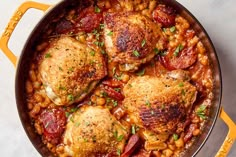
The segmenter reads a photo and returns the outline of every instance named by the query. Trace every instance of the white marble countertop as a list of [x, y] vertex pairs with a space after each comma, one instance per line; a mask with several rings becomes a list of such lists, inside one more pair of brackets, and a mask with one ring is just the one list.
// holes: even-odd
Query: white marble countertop
[[[235, 70], [236, 68], [236, 22], [235, 18], [236, 16], [236, 0], [177, 0], [192, 12], [205, 28], [212, 40], [214, 44], [218, 54], [221, 66], [223, 81], [223, 93], [222, 104], [224, 108], [234, 121], [236, 122], [236, 74]], [[19, 119], [15, 103], [14, 84], [15, 71], [14, 67], [6, 57], [0, 50], [0, 94], [1, 92], [0, 101], [0, 147], [1, 157], [40, 157], [39, 153], [34, 148], [31, 144], [26, 135]], [[32, 9], [23, 17], [11, 39], [9, 45], [12, 51], [18, 56], [30, 32], [43, 15], [44, 14], [40, 11]], [[221, 145], [227, 133], [227, 127], [219, 117], [213, 131], [205, 146], [204, 146], [196, 157], [213, 157]], [[2, 33], [12, 15], [17, 8], [25, 0], [0, 0], [0, 35]], [[231, 157], [236, 157], [236, 145], [235, 143], [228, 156]], [[54, 4], [60, 0], [36, 0], [39, 2], [44, 2]]]

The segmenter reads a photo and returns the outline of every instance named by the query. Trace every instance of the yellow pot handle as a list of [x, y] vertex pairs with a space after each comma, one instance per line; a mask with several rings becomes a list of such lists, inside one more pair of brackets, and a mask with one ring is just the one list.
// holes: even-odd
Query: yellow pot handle
[[5, 29], [5, 30], [2, 35], [0, 39], [0, 48], [12, 63], [16, 66], [17, 60], [17, 58], [8, 47], [8, 43], [11, 36], [15, 28], [22, 17], [28, 9], [33, 8], [38, 9], [44, 11], [48, 10], [48, 9], [51, 5], [44, 4], [36, 2], [31, 1], [27, 1], [22, 4], [21, 5], [16, 11], [10, 20], [10, 21]]
[[221, 147], [215, 157], [226, 157], [230, 150], [236, 138], [236, 126], [235, 124], [230, 118], [224, 110], [225, 109], [221, 108], [220, 117], [227, 125], [229, 129], [228, 133]]

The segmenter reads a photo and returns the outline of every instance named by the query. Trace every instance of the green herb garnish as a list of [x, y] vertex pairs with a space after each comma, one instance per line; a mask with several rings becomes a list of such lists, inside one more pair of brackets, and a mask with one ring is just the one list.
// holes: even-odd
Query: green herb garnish
[[90, 51], [90, 55], [93, 56], [95, 56], [95, 51]]
[[196, 113], [200, 118], [205, 119], [206, 119], [205, 110], [207, 106], [203, 105], [202, 105], [197, 109]]
[[146, 100], [145, 105], [149, 107], [151, 107], [151, 104], [149, 100]]
[[136, 50], [134, 50], [133, 53], [136, 57], [139, 57], [140, 55], [138, 51]]
[[183, 87], [184, 85], [182, 81], [180, 84], [179, 82], [179, 87]]
[[74, 96], [71, 94], [70, 93], [67, 97], [69, 101], [73, 101], [74, 100]]
[[111, 36], [113, 35], [113, 32], [111, 31], [106, 35]]
[[47, 53], [46, 55], [45, 53], [45, 58], [51, 58], [53, 56], [49, 53]]
[[119, 149], [117, 149], [117, 155], [120, 156], [121, 154], [121, 150]]
[[106, 24], [100, 24], [100, 29], [104, 29], [105, 25]]
[[145, 69], [143, 67], [143, 69], [137, 72], [136, 75], [139, 76], [143, 76], [145, 73]]
[[178, 46], [174, 52], [174, 56], [177, 57], [180, 51], [181, 52], [183, 48], [183, 45], [181, 44], [179, 45]]
[[141, 45], [143, 48], [145, 46], [146, 42], [145, 38], [144, 40], [143, 38]]
[[119, 142], [123, 140], [124, 135], [121, 135], [117, 137], [117, 141]]
[[173, 137], [174, 141], [177, 141], [179, 137], [178, 136], [177, 134], [173, 134]]
[[170, 32], [173, 32], [171, 33], [175, 32], [176, 28], [177, 27], [173, 26], [170, 28]]
[[134, 125], [132, 125], [131, 129], [131, 133], [134, 134], [136, 134], [136, 126]]
[[113, 105], [115, 108], [118, 104], [118, 102], [116, 100], [112, 100]]
[[101, 11], [101, 9], [96, 6], [95, 7], [95, 11], [96, 13], [100, 13]]
[[159, 53], [160, 53], [158, 49], [159, 48], [154, 48], [154, 51], [157, 56]]

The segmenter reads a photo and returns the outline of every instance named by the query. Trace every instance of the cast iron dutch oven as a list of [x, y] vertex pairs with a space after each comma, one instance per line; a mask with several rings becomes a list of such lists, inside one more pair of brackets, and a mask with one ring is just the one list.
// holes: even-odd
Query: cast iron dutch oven
[[[42, 31], [48, 23], [50, 21], [58, 14], [64, 9], [76, 3], [81, 3], [77, 0], [64, 0], [55, 5], [50, 5], [29, 1], [22, 4], [15, 13], [11, 19], [8, 25], [0, 39], [0, 47], [5, 54], [8, 58], [16, 67], [16, 76], [15, 85], [16, 101], [19, 114], [22, 124], [28, 136], [32, 143], [41, 155], [45, 157], [53, 156], [49, 151], [43, 144], [39, 136], [35, 133], [34, 128], [30, 123], [30, 119], [27, 112], [26, 97], [23, 90], [25, 87], [26, 74], [28, 73], [30, 60], [33, 56], [32, 47]], [[221, 157], [226, 156], [230, 149], [233, 144], [236, 137], [236, 126], [235, 124], [224, 111], [221, 105], [222, 85], [221, 83], [222, 79], [220, 69], [220, 67], [215, 49], [209, 37], [204, 29], [195, 17], [185, 8], [180, 4], [174, 0], [165, 0], [165, 3], [167, 3], [179, 11], [179, 14], [188, 20], [200, 38], [209, 53], [209, 57], [214, 71], [214, 93], [215, 97], [213, 103], [210, 114], [202, 135], [195, 141], [195, 144], [186, 151], [184, 156], [187, 157], [191, 156], [195, 156], [202, 147], [208, 138], [213, 128], [218, 116], [228, 125], [229, 131], [225, 140], [220, 149], [216, 155], [217, 157]], [[18, 58], [12, 53], [8, 47], [8, 42], [16, 26], [26, 11], [31, 8], [40, 9], [38, 10], [47, 11], [43, 17], [34, 29], [28, 39], [19, 58]]]

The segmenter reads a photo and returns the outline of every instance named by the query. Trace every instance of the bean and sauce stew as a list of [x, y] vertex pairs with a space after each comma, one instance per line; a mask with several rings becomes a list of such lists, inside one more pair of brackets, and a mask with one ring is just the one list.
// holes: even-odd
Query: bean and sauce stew
[[42, 141], [55, 156], [66, 157], [111, 157], [115, 156], [128, 157], [178, 157], [191, 146], [197, 136], [201, 135], [203, 126], [207, 120], [213, 97], [213, 84], [212, 71], [207, 52], [200, 39], [187, 20], [181, 16], [174, 8], [156, 0], [101, 0], [97, 1], [87, 1], [66, 9], [52, 21], [42, 34], [34, 50], [35, 55], [31, 62], [28, 78], [25, 84], [27, 99], [28, 112], [34, 126]]

